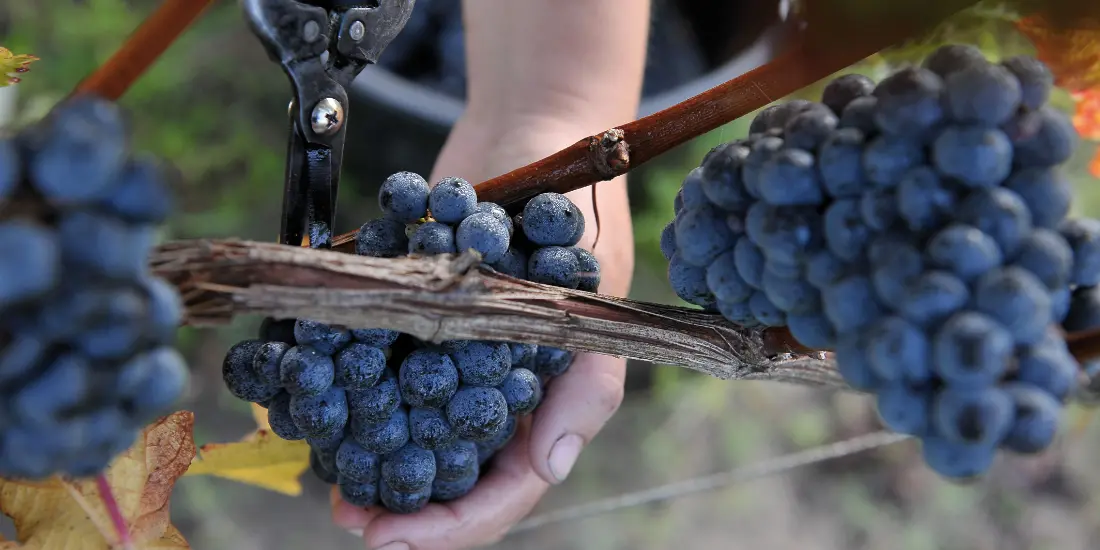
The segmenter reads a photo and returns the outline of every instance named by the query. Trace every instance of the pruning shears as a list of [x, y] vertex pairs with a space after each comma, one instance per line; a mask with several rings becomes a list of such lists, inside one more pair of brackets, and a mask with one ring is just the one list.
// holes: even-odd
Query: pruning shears
[[294, 95], [289, 107], [290, 128], [280, 235], [280, 243], [298, 246], [307, 242], [312, 249], [330, 247], [335, 217], [337, 195], [349, 106], [346, 88], [367, 65], [376, 63], [383, 50], [404, 27], [416, 0], [242, 0], [244, 11], [253, 33], [257, 35], [270, 57], [282, 67], [293, 87]]

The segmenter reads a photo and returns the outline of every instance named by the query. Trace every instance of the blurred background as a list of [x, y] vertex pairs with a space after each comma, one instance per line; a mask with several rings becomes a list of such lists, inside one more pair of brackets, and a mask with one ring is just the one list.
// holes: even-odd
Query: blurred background
[[[988, 480], [963, 486], [946, 483], [925, 469], [912, 442], [702, 494], [513, 535], [496, 547], [503, 549], [612, 549], [727, 548], [1075, 550], [1100, 547], [1100, 471], [1092, 459], [1100, 449], [1100, 429], [1075, 408], [1060, 443], [1044, 455], [1027, 459], [1003, 457]], [[277, 235], [285, 148], [288, 83], [245, 26], [236, 2], [218, 2], [124, 97], [138, 147], [170, 159], [182, 173], [178, 213], [166, 231], [166, 238], [229, 237], [274, 241]], [[632, 362], [626, 404], [581, 459], [568, 482], [552, 490], [536, 513], [736, 467], [879, 429], [870, 404], [865, 398], [768, 383], [726, 383], [682, 369]], [[341, 183], [339, 230], [350, 230], [377, 213], [376, 190], [386, 175], [403, 169], [427, 174], [451, 124], [462, 109], [465, 82], [459, 0], [418, 0], [411, 20], [377, 66], [366, 69], [353, 88], [345, 172]], [[651, 113], [767, 62], [786, 36], [785, 2], [766, 0], [655, 0], [642, 114]], [[96, 65], [106, 60], [158, 2], [154, 0], [5, 0], [0, 6], [0, 45], [40, 57], [19, 85], [0, 89], [0, 122], [19, 125], [40, 117]], [[354, 549], [363, 543], [331, 525], [326, 488], [306, 474], [304, 495], [294, 499], [212, 477], [186, 478], [178, 484], [172, 503], [174, 520], [195, 549]], [[638, 257], [633, 298], [674, 304], [658, 245], [660, 229], [672, 218], [672, 201], [683, 176], [713, 146], [746, 133], [750, 115], [687, 144], [632, 173], [630, 183]], [[185, 407], [196, 412], [198, 444], [236, 440], [255, 427], [248, 407], [223, 389], [219, 365], [230, 343], [253, 335], [259, 319], [240, 319], [229, 327], [181, 330], [180, 343], [196, 373]], [[1035, 51], [1004, 13], [975, 9], [956, 18], [925, 40], [875, 56], [850, 69], [877, 78], [948, 40], [978, 44], [993, 58]], [[1097, 143], [1085, 143], [1068, 168], [1079, 190], [1078, 214], [1100, 215], [1100, 195], [1087, 168]], [[1053, 100], [1069, 112], [1075, 102], [1064, 92]], [[819, 97], [820, 83], [798, 93], [807, 98]]]

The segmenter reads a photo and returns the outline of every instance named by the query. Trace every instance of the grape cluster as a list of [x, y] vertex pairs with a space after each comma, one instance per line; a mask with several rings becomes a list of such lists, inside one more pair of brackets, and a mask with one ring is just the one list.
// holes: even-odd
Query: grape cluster
[[1034, 58], [1018, 57], [992, 64], [975, 47], [954, 45], [939, 48], [918, 67], [903, 68], [877, 84], [856, 73], [837, 77], [825, 87], [821, 103], [797, 100], [767, 107], [751, 122], [750, 136], [715, 147], [684, 181], [675, 205], [676, 219], [665, 228], [660, 245], [669, 262], [669, 282], [680, 297], [746, 327], [785, 327], [805, 347], [834, 350], [839, 371], [850, 386], [876, 394], [879, 417], [888, 428], [920, 437], [927, 465], [947, 478], [967, 478], [987, 471], [999, 448], [1030, 454], [1048, 447], [1055, 436], [1062, 404], [1075, 388], [1079, 369], [1060, 332], [1100, 325], [1100, 221], [1067, 219], [1072, 190], [1058, 168], [1072, 153], [1078, 138], [1068, 119], [1046, 104], [1054, 81], [1048, 69]]
[[0, 137], [0, 477], [42, 478], [58, 473], [83, 477], [101, 472], [114, 456], [128, 448], [142, 427], [167, 411], [185, 390], [189, 376], [183, 360], [172, 346], [183, 310], [176, 290], [147, 270], [147, 257], [158, 236], [156, 228], [168, 215], [172, 203], [162, 167], [152, 159], [132, 156], [122, 115], [114, 104], [87, 95], [66, 101], [43, 120], [15, 134]]
[[[436, 344], [390, 330], [371, 328], [348, 329], [305, 320], [264, 320], [259, 338], [238, 343], [230, 349], [223, 364], [224, 381], [236, 397], [266, 406], [271, 429], [282, 438], [309, 442], [313, 472], [326, 482], [337, 485], [345, 501], [357, 506], [379, 505], [399, 514], [419, 511], [430, 501], [446, 502], [461, 497], [474, 487], [485, 464], [515, 433], [518, 417], [532, 413], [541, 401], [545, 382], [566, 372], [574, 359], [571, 351], [537, 345], [483, 341], [448, 341]], [[432, 188], [417, 174], [402, 172], [389, 176], [380, 189], [379, 202], [385, 216], [364, 223], [356, 237], [357, 254], [375, 257], [448, 254], [474, 249], [488, 266], [510, 276], [569, 288], [595, 291], [599, 284], [599, 266], [592, 254], [576, 246], [584, 230], [584, 217], [564, 195], [547, 193], [535, 197], [514, 218], [500, 205], [478, 201], [473, 186], [459, 178], [445, 178]]]

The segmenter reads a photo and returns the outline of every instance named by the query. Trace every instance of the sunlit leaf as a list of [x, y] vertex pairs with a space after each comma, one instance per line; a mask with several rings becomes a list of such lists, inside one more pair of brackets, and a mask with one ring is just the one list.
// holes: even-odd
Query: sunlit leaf
[[40, 59], [32, 55], [26, 54], [17, 55], [7, 48], [0, 46], [0, 87], [3, 87], [20, 82], [20, 74], [30, 71], [30, 64]]
[[301, 494], [302, 488], [299, 478], [309, 466], [309, 446], [303, 441], [285, 441], [264, 428], [237, 442], [205, 445], [200, 448], [200, 458], [196, 458], [186, 475], [210, 475], [232, 480], [293, 496]]

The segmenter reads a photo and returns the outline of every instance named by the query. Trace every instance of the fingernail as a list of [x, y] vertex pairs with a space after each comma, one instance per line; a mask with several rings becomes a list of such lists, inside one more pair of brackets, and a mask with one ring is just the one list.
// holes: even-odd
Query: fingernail
[[362, 538], [364, 534], [364, 530], [362, 529], [348, 529], [347, 532], [356, 537]]
[[392, 542], [376, 549], [377, 550], [410, 550], [410, 546], [403, 542]]
[[574, 465], [583, 447], [583, 441], [581, 437], [575, 434], [567, 434], [559, 439], [553, 446], [549, 455], [548, 464], [550, 472], [557, 481], [557, 483], [561, 483], [566, 479]]

